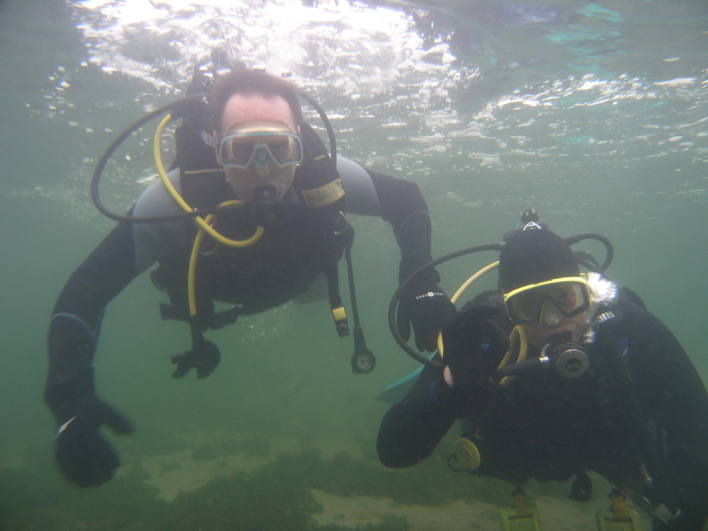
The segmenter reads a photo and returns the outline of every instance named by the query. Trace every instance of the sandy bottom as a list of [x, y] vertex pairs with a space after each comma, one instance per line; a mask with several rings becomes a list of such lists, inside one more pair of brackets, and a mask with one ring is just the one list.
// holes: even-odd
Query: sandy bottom
[[[483, 530], [498, 531], [502, 529], [501, 516], [502, 507], [472, 500], [455, 502], [449, 505], [437, 507], [414, 505], [402, 505], [387, 498], [355, 496], [345, 498], [314, 490], [314, 495], [325, 511], [314, 516], [319, 524], [337, 524], [353, 528], [362, 527], [369, 523], [378, 523], [388, 515], [405, 516], [413, 531], [456, 531]], [[190, 450], [156, 456], [142, 457], [139, 462], [150, 477], [145, 482], [160, 489], [160, 496], [171, 502], [181, 491], [188, 492], [199, 488], [218, 476], [238, 471], [251, 471], [266, 463], [269, 459], [240, 454], [230, 455], [223, 459], [208, 461], [194, 461]], [[590, 502], [584, 503], [549, 497], [536, 494], [532, 485], [526, 489], [529, 496], [529, 502], [536, 505], [543, 531], [568, 531], [597, 530], [596, 511], [609, 509], [609, 501], [604, 495], [611, 490], [601, 477], [593, 476], [594, 496]], [[283, 452], [297, 452], [300, 448], [289, 448], [290, 443], [273, 444], [270, 455], [278, 455]], [[359, 450], [355, 448], [347, 449], [345, 440], [326, 445], [338, 452], [345, 451], [356, 456]], [[646, 531], [651, 529], [650, 519], [642, 514], [642, 528]], [[323, 451], [323, 458], [332, 457]]]
[[[501, 530], [501, 507], [486, 503], [471, 501], [458, 501], [445, 506], [437, 507], [399, 505], [386, 498], [356, 497], [342, 498], [315, 491], [315, 495], [324, 508], [324, 513], [315, 516], [319, 524], [334, 523], [351, 527], [363, 526], [370, 522], [380, 522], [385, 515], [405, 515], [413, 531], [467, 531], [471, 530], [496, 531]], [[586, 530], [597, 530], [595, 510], [606, 510], [608, 504], [604, 503], [600, 505], [584, 504], [544, 497], [533, 500], [538, 512], [542, 529], [546, 531], [567, 531]], [[642, 518], [642, 529], [649, 530], [651, 526], [649, 518]]]
[[340, 498], [316, 491], [316, 497], [325, 509], [324, 514], [316, 516], [320, 524], [334, 523], [351, 527], [362, 526], [369, 522], [378, 522], [386, 515], [404, 515], [415, 531], [437, 531], [441, 530], [452, 531], [476, 529], [498, 531], [500, 527], [500, 508], [487, 503], [457, 501], [449, 505], [439, 507], [403, 506], [386, 499], [364, 497]]

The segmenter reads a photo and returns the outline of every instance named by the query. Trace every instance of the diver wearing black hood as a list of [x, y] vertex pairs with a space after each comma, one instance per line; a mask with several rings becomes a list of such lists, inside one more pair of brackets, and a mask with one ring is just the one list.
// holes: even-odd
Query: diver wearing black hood
[[[597, 471], [613, 485], [618, 496], [625, 493], [654, 516], [654, 530], [701, 531], [708, 515], [708, 397], [702, 381], [676, 338], [635, 296], [595, 273], [583, 275], [568, 244], [554, 233], [531, 222], [524, 229], [510, 234], [500, 253], [499, 270], [500, 290], [483, 293], [467, 304], [443, 327], [443, 355], [439, 369], [429, 364], [403, 400], [389, 409], [381, 422], [377, 445], [380, 461], [389, 468], [407, 468], [430, 456], [456, 420], [463, 419], [465, 451], [450, 462], [464, 463], [471, 473], [502, 479], [520, 487], [528, 481], [566, 481], [576, 476], [570, 498], [582, 501], [590, 498], [591, 484], [586, 471]], [[516, 364], [509, 364], [507, 355], [518, 356]], [[526, 347], [526, 359], [520, 362], [522, 345]]]
[[[78, 486], [98, 486], [109, 480], [119, 464], [118, 457], [97, 429], [105, 424], [121, 435], [133, 432], [133, 425], [95, 395], [92, 363], [104, 309], [133, 279], [157, 262], [160, 267], [152, 272], [153, 283], [168, 293], [171, 305], [162, 304], [162, 318], [185, 320], [192, 326], [192, 349], [171, 359], [176, 367], [173, 377], [181, 378], [194, 368], [198, 378], [210, 375], [220, 361], [219, 349], [202, 334], [234, 322], [238, 316], [263, 312], [304, 294], [318, 278], [327, 283], [332, 314], [340, 337], [350, 333], [338, 289], [337, 265], [344, 253], [349, 263], [353, 232], [344, 213], [377, 215], [391, 224], [401, 252], [400, 275], [402, 279], [431, 259], [431, 223], [427, 205], [416, 184], [370, 171], [349, 160], [328, 153], [315, 131], [303, 120], [298, 89], [288, 81], [261, 71], [241, 69], [219, 76], [208, 102], [215, 120], [206, 127], [181, 127], [177, 131], [177, 161], [170, 173], [165, 172], [157, 155], [156, 163], [161, 179], [145, 190], [126, 217], [115, 228], [72, 275], [56, 302], [48, 335], [49, 365], [45, 398], [59, 425], [55, 440], [56, 458], [63, 473]], [[406, 291], [404, 326], [412, 327], [418, 347], [433, 352], [439, 329], [455, 308], [438, 286], [439, 275], [433, 270]], [[353, 298], [355, 353], [351, 364], [356, 373], [373, 369], [373, 355], [365, 348]], [[234, 304], [230, 310], [216, 313], [214, 301]], [[209, 216], [194, 216], [194, 208], [210, 212]], [[159, 150], [162, 123], [156, 137], [156, 154]], [[106, 159], [105, 153], [94, 180]]]

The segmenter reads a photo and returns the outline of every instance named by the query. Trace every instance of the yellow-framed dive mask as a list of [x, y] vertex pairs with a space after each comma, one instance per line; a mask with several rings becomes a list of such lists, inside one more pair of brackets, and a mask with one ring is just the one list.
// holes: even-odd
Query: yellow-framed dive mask
[[504, 302], [507, 313], [511, 321], [516, 325], [529, 326], [544, 324], [554, 326], [567, 319], [585, 312], [590, 306], [590, 294], [587, 281], [583, 275], [576, 277], [563, 277], [521, 287], [504, 294]]

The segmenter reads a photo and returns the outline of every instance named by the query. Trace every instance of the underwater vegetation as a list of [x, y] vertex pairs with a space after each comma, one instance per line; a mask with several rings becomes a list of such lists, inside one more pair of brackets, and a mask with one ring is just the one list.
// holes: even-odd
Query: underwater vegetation
[[69, 486], [56, 473], [51, 462], [43, 463], [18, 469], [5, 469], [0, 472], [0, 531], [33, 531], [106, 530], [127, 531], [161, 529], [157, 526], [168, 514], [169, 505], [165, 500], [158, 498], [159, 490], [142, 482], [142, 470], [113, 480], [101, 488], [82, 491]]
[[286, 529], [302, 530], [313, 529], [317, 526], [311, 515], [322, 511], [322, 507], [317, 503], [314, 495], [303, 479], [283, 481], [274, 470], [260, 470], [254, 474], [239, 473], [215, 479], [197, 491], [181, 494], [172, 502], [167, 520], [158, 529], [162, 530], [187, 531], [198, 529], [206, 529], [214, 531], [245, 530], [279, 531]]
[[[448, 472], [444, 464], [424, 465], [401, 471], [387, 470], [377, 464], [346, 454], [340, 454], [331, 459], [323, 459], [318, 449], [309, 449], [297, 454], [285, 454], [253, 471], [226, 474], [211, 481], [195, 491], [181, 493], [170, 503], [160, 497], [158, 489], [143, 483], [147, 473], [139, 464], [98, 489], [80, 490], [71, 487], [58, 476], [51, 463], [45, 462], [19, 469], [0, 469], [0, 531], [283, 531], [340, 531], [352, 529], [333, 524], [318, 526], [314, 516], [322, 510], [311, 489], [316, 489], [342, 497], [358, 495], [390, 498], [402, 504], [439, 505], [458, 500], [482, 500], [507, 505], [510, 499], [510, 486], [502, 483], [491, 485], [467, 474]], [[389, 515], [380, 523], [357, 527], [358, 531], [404, 531], [410, 528], [404, 516]]]

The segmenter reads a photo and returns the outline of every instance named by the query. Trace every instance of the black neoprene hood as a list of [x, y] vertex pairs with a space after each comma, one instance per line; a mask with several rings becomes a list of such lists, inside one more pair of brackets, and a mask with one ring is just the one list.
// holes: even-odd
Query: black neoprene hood
[[502, 288], [505, 293], [521, 287], [556, 278], [578, 276], [580, 272], [578, 264], [569, 246], [561, 237], [547, 229], [527, 229], [512, 234], [507, 240], [500, 253], [499, 276]]

